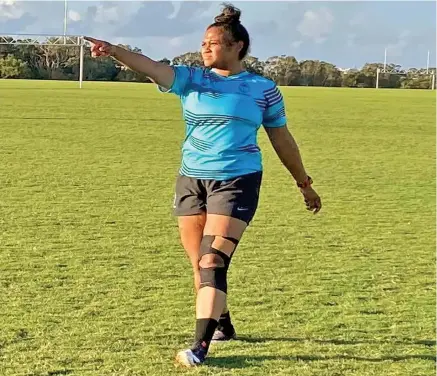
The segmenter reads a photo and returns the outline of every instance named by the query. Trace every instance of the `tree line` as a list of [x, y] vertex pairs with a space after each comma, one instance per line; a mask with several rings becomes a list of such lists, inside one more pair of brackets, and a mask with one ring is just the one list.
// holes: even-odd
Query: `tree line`
[[[278, 85], [285, 86], [361, 87], [374, 88], [376, 84], [377, 68], [383, 69], [383, 63], [367, 63], [360, 69], [354, 69], [342, 70], [328, 62], [316, 60], [303, 60], [299, 61], [293, 56], [280, 55], [271, 57], [264, 61], [252, 56], [246, 57], [244, 61], [247, 70], [274, 80]], [[77, 47], [62, 47], [54, 45], [30, 45], [9, 44], [0, 46], [0, 78], [30, 79], [77, 80], [79, 76], [79, 52]], [[84, 66], [84, 80], [93, 81], [151, 82], [144, 74], [139, 74], [128, 69], [111, 58], [91, 59], [89, 47], [85, 47]], [[426, 68], [415, 68], [403, 70], [400, 65], [392, 64], [387, 64], [386, 69], [393, 74], [380, 73], [379, 80], [379, 87], [391, 88], [426, 89], [431, 89], [431, 75], [426, 73]], [[170, 60], [166, 58], [159, 61], [168, 64], [183, 64], [191, 66], [202, 66], [202, 60], [199, 52], [187, 52]], [[119, 45], [125, 48], [139, 53], [143, 52], [138, 48], [127, 45]], [[435, 68], [431, 68], [429, 72], [435, 72]]]

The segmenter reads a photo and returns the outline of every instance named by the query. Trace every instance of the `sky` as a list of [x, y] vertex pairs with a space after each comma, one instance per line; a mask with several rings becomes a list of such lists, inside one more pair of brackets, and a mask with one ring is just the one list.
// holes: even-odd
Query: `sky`
[[[404, 68], [415, 67], [426, 67], [428, 50], [430, 50], [430, 67], [436, 67], [436, 3], [432, 1], [278, 1], [236, 1], [232, 3], [242, 10], [241, 22], [248, 29], [251, 39], [251, 54], [263, 60], [271, 56], [284, 55], [295, 56], [297, 60], [315, 59], [330, 62], [341, 68], [359, 68], [368, 62], [384, 62], [384, 49], [387, 48], [387, 62], [398, 64]], [[209, 1], [68, 1], [68, 14], [67, 35], [87, 35], [114, 43], [122, 43], [141, 48], [142, 52], [153, 59], [172, 58], [186, 52], [199, 50], [205, 29], [221, 11], [221, 2]], [[63, 35], [64, 1], [32, 1], [0, 0], [0, 35], [19, 34], [40, 34]]]

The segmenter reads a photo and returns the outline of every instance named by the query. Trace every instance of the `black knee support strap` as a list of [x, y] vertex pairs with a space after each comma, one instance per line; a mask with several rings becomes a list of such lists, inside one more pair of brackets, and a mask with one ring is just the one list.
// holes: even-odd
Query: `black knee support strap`
[[222, 237], [232, 242], [232, 244], [233, 242], [235, 246], [237, 246], [239, 242], [240, 241], [236, 239], [231, 237]]
[[216, 236], [205, 235], [201, 242], [200, 249], [199, 262], [202, 258], [202, 257], [208, 254], [214, 254], [219, 256], [223, 261], [224, 266], [218, 267], [218, 266], [210, 268], [202, 268], [200, 265], [200, 288], [207, 286], [213, 287], [226, 293], [227, 293], [227, 272], [230, 262], [231, 258], [227, 255], [219, 250], [212, 247], [212, 244]]

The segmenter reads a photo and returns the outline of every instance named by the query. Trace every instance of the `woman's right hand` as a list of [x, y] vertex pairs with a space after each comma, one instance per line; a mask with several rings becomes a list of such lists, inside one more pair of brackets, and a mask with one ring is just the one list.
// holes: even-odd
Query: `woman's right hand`
[[103, 56], [101, 57], [113, 56], [115, 52], [116, 46], [115, 46], [108, 42], [89, 37], [84, 37], [84, 39], [91, 43], [91, 56], [94, 57], [98, 57]]
[[120, 46], [116, 46], [108, 42], [89, 37], [84, 37], [85, 40], [91, 43], [91, 53], [92, 57], [106, 57], [110, 56], [133, 71], [144, 74], [161, 87], [167, 90], [171, 87], [175, 78], [175, 74], [173, 68], [167, 64], [155, 61], [144, 55], [131, 51]]

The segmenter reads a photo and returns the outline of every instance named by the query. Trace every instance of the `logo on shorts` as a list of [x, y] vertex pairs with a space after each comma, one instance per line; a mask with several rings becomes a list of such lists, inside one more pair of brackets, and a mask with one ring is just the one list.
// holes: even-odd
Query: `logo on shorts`
[[246, 211], [250, 209], [242, 207], [237, 207], [237, 211]]

